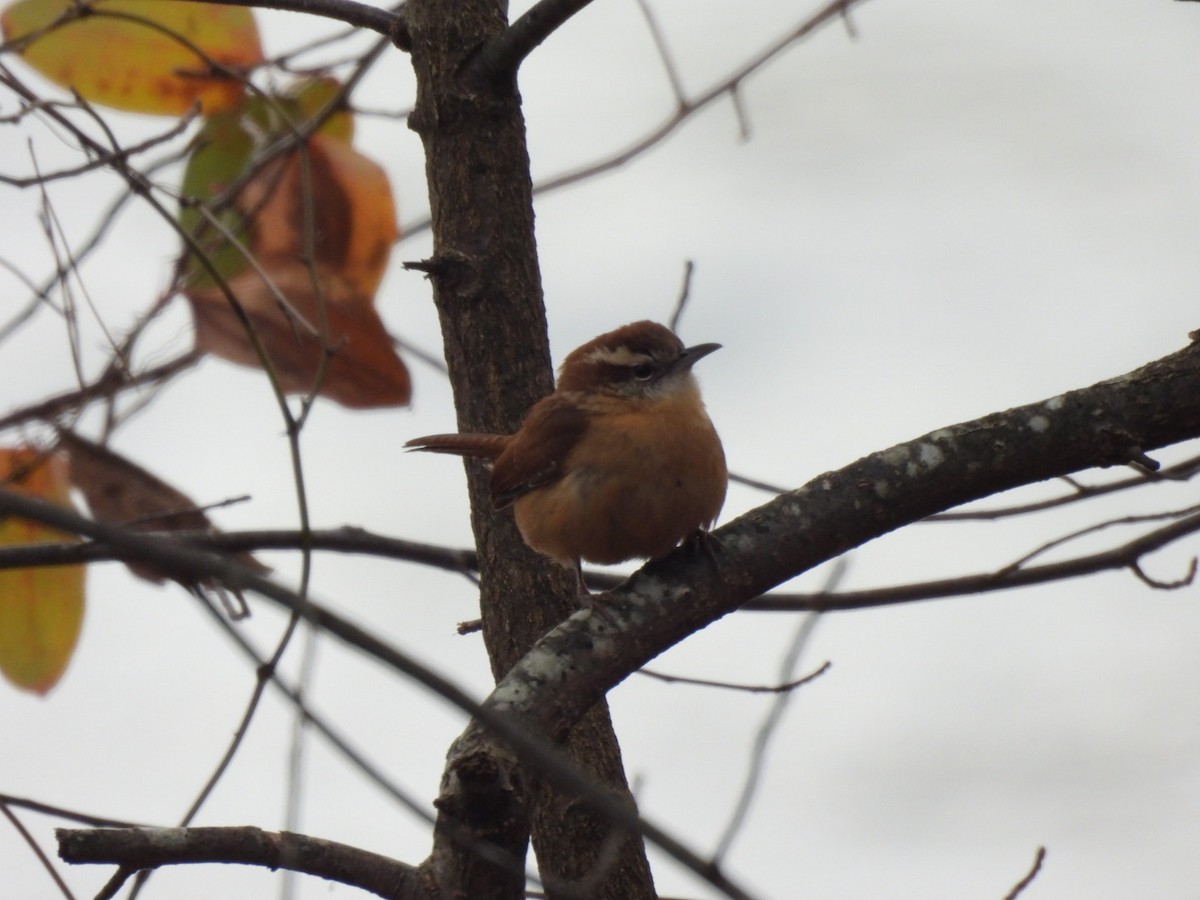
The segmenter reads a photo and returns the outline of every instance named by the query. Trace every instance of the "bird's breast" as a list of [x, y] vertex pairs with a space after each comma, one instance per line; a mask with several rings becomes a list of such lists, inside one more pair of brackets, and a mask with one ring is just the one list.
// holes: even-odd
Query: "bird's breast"
[[569, 565], [578, 557], [598, 564], [662, 556], [690, 534], [713, 524], [724, 502], [727, 479], [723, 448], [698, 396], [686, 391], [684, 396], [659, 399], [652, 403], [624, 404], [591, 414], [588, 428], [566, 458], [561, 480], [518, 499], [515, 505], [517, 523], [529, 545]]

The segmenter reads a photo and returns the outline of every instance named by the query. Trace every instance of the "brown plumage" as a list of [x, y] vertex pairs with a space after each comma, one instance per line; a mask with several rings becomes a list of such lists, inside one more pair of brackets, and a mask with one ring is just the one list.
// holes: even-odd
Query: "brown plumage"
[[492, 462], [491, 495], [497, 510], [512, 506], [517, 526], [529, 547], [577, 570], [581, 560], [604, 564], [665, 555], [683, 539], [712, 526], [724, 502], [727, 480], [723, 449], [702, 402], [691, 366], [720, 346], [712, 343], [686, 348], [667, 327], [642, 320], [597, 337], [573, 351], [563, 360], [556, 391], [534, 405], [514, 435], [452, 434], [426, 436], [409, 441], [407, 448], [483, 459]]

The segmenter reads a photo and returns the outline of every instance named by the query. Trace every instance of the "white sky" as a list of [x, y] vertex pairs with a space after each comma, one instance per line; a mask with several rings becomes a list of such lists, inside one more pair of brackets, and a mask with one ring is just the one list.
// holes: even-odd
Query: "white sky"
[[[636, 318], [669, 316], [687, 258], [697, 263], [682, 336], [726, 345], [698, 369], [733, 470], [790, 486], [930, 429], [1091, 384], [1178, 349], [1196, 327], [1200, 209], [1200, 5], [1122, 0], [950, 4], [914, 0], [870, 3], [852, 13], [858, 39], [833, 26], [791, 50], [744, 86], [752, 139], [741, 142], [731, 104], [719, 103], [622, 171], [537, 201], [538, 235], [556, 360], [587, 338]], [[1197, 591], [1153, 592], [1126, 573], [1043, 589], [831, 616], [820, 622], [800, 668], [832, 660], [832, 671], [798, 694], [773, 747], [762, 792], [728, 863], [735, 877], [769, 898], [1003, 898], [1043, 844], [1049, 855], [1029, 900], [1195, 898], [1200, 874], [1200, 725]], [[222, 753], [252, 688], [253, 672], [179, 588], [154, 589], [111, 563], [89, 573], [89, 613], [78, 654], [60, 687], [45, 701], [0, 688], [0, 790], [114, 817], [169, 825], [182, 814]], [[262, 376], [211, 360], [177, 383], [117, 436], [116, 447], [203, 503], [250, 492], [254, 501], [214, 514], [223, 528], [293, 527], [297, 523], [283, 427]], [[322, 402], [303, 441], [314, 520], [462, 547], [471, 541], [461, 467], [451, 460], [400, 455], [403, 440], [453, 426], [448, 386], [416, 361], [414, 409], [356, 415]], [[633, 0], [598, 0], [533, 55], [522, 76], [535, 179], [623, 148], [671, 113], [671, 93]], [[751, 738], [770, 700], [631, 678], [612, 693], [613, 716], [646, 814], [704, 852], [714, 848], [740, 787]], [[456, 636], [455, 623], [475, 616], [475, 594], [464, 579], [405, 565], [323, 554], [315, 559], [314, 595], [484, 696], [489, 677], [479, 638]], [[409, 684], [322, 641], [312, 693], [314, 705], [409, 791], [431, 799], [461, 717]], [[997, 567], [1088, 520], [1195, 503], [1194, 484], [1120, 498], [1088, 513], [1006, 525], [918, 526], [855, 553], [844, 587], [862, 587]], [[426, 830], [313, 740], [301, 830], [419, 862], [430, 847]], [[699, 92], [805, 14], [795, 3], [712, 4], [655, 2], [688, 91]], [[121, 219], [118, 237], [84, 269], [90, 300], [118, 333], [165, 285], [174, 242], [140, 207]], [[289, 732], [288, 711], [272, 696], [199, 823], [280, 827]], [[659, 671], [769, 684], [794, 620], [745, 612], [712, 625], [654, 663]], [[1, 412], [73, 383], [62, 325], [46, 317], [0, 353]], [[397, 264], [429, 253], [426, 233], [400, 243], [378, 302], [393, 332], [434, 351], [441, 343], [426, 283]], [[362, 123], [358, 146], [389, 168], [404, 224], [426, 215], [420, 142], [396, 123]], [[145, 897], [273, 896], [275, 876], [216, 867], [156, 874]], [[36, 192], [0, 192], [0, 253], [39, 277], [53, 266], [36, 219]], [[0, 828], [0, 896], [47, 898], [55, 892], [12, 829]], [[55, 210], [77, 242], [116, 187], [102, 175], [51, 189]], [[398, 53], [369, 77], [361, 103], [398, 109], [411, 101], [411, 69]], [[658, 888], [666, 895], [712, 896], [673, 864], [655, 857]], [[1182, 576], [1195, 546], [1179, 546], [1146, 562], [1165, 581]], [[298, 18], [275, 13], [260, 20], [273, 50], [302, 34]], [[279, 632], [282, 617], [261, 603], [245, 630], [265, 649]], [[158, 354], [188, 346], [186, 319], [177, 313], [154, 331]], [[28, 167], [23, 133], [0, 130], [0, 170]], [[82, 897], [98, 890], [109, 870], [71, 869], [66, 876]], [[33, 147], [44, 168], [74, 159], [42, 132]], [[92, 324], [83, 337], [92, 373], [103, 362], [103, 339]], [[357, 896], [351, 889], [307, 881], [300, 897]], [[766, 499], [734, 487], [727, 520]], [[24, 303], [25, 291], [0, 273], [7, 310]], [[292, 556], [263, 554], [285, 580], [298, 569]], [[163, 123], [126, 116], [123, 134], [141, 135]], [[52, 850], [51, 821], [23, 815]], [[814, 589], [820, 570], [796, 582]]]

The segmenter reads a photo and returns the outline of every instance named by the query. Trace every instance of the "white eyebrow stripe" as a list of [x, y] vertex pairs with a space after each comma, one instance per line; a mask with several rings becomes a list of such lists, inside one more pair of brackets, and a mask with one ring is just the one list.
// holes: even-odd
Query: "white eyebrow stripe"
[[652, 361], [651, 357], [643, 353], [636, 353], [624, 346], [614, 348], [604, 347], [595, 348], [582, 360], [587, 363], [597, 363], [621, 366], [629, 366]]

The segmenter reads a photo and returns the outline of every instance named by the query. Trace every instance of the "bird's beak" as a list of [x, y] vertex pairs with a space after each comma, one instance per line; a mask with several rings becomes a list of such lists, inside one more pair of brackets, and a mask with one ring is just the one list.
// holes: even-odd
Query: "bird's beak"
[[672, 371], [684, 371], [688, 370], [701, 359], [722, 347], [720, 343], [705, 343], [686, 348], [671, 367]]

